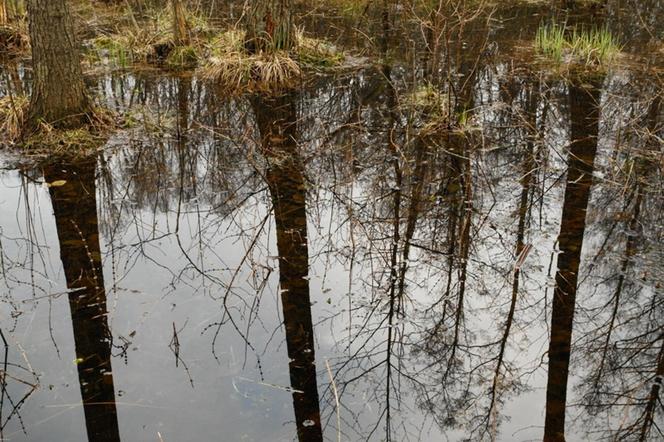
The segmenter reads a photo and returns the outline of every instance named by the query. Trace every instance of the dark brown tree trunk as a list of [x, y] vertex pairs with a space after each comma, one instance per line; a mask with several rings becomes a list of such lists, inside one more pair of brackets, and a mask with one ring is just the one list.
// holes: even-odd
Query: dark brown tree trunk
[[250, 3], [250, 10], [247, 12], [245, 46], [250, 53], [267, 52], [278, 50], [288, 50], [292, 49], [295, 43], [295, 29], [292, 22], [291, 0], [252, 0]]
[[441, 51], [441, 47], [444, 40], [446, 28], [444, 5], [443, 0], [438, 0], [436, 6], [432, 7], [428, 19], [428, 24], [425, 43], [427, 48], [425, 64], [425, 68], [426, 76], [432, 84], [438, 84], [439, 80], [439, 70]]
[[181, 0], [171, 0], [173, 19], [173, 35], [175, 46], [184, 46], [189, 45], [190, 41], [184, 6]]
[[115, 399], [111, 360], [111, 348], [112, 338], [108, 327], [106, 300], [100, 247], [96, 199], [95, 174], [95, 160], [91, 159], [77, 164], [50, 166], [44, 172], [45, 181], [59, 185], [49, 187], [60, 247], [60, 254], [69, 291], [69, 300], [75, 344], [76, 361], [89, 442], [120, 442]]
[[308, 272], [308, 247], [306, 205], [306, 194], [301, 160], [297, 150], [295, 101], [293, 95], [274, 98], [255, 98], [253, 104], [262, 141], [263, 152], [269, 164], [266, 176], [271, 196], [275, 218], [279, 259], [279, 277], [288, 355], [291, 386], [294, 390], [293, 400], [299, 442], [322, 442], [322, 435], [316, 372], [313, 329]]
[[664, 377], [664, 339], [662, 339], [662, 346], [659, 353], [657, 361], [657, 365], [654, 379], [645, 409], [639, 442], [643, 442], [647, 441], [655, 420], [655, 412], [659, 404], [661, 407], [660, 391], [662, 388]]
[[9, 20], [8, 15], [7, 0], [0, 0], [0, 26], [5, 25], [7, 24]]
[[76, 42], [73, 24], [70, 12], [65, 0], [28, 0], [29, 29], [32, 51], [33, 77], [33, 87], [26, 129], [30, 131], [36, 129], [42, 121], [60, 128], [78, 127], [88, 122], [92, 109], [83, 80], [78, 46]]
[[544, 442], [565, 442], [565, 418], [571, 344], [578, 275], [583, 240], [585, 232], [586, 215], [592, 182], [592, 176], [597, 145], [599, 113], [599, 87], [589, 89], [573, 84], [570, 88], [571, 139], [567, 178], [560, 231], [558, 239], [559, 250], [557, 269], [552, 307], [551, 334], [548, 354], [549, 360], [546, 400], [546, 409]]

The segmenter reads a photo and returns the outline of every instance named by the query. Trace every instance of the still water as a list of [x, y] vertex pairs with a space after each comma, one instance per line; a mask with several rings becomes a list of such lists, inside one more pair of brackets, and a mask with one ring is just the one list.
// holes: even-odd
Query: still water
[[[194, 75], [128, 71], [91, 75], [90, 82], [98, 100], [124, 116], [127, 129], [113, 135], [98, 154], [73, 160], [24, 161], [5, 152], [0, 175], [0, 325], [3, 341], [2, 436], [10, 441], [177, 441], [542, 440], [545, 417], [567, 428], [567, 440], [661, 440], [664, 425], [660, 390], [664, 369], [664, 212], [661, 83], [638, 62], [590, 76], [552, 77], [510, 57], [493, 56], [476, 65], [459, 63], [453, 109], [421, 104], [423, 71], [404, 62], [380, 63], [327, 75], [311, 75], [299, 90], [277, 96], [227, 96]], [[5, 77], [29, 84], [29, 77], [19, 65], [4, 65]], [[612, 17], [619, 29], [623, 15]]]

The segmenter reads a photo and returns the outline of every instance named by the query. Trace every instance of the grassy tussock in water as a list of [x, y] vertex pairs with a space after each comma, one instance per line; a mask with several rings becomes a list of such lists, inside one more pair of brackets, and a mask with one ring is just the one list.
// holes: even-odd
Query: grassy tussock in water
[[7, 145], [12, 143], [19, 138], [29, 103], [29, 98], [23, 95], [5, 96], [0, 99], [0, 145]]
[[300, 66], [291, 58], [289, 53], [285, 51], [277, 51], [270, 53], [249, 54], [244, 49], [244, 31], [231, 30], [221, 34], [212, 44], [212, 54], [204, 70], [204, 76], [228, 90], [248, 91], [270, 89], [279, 89], [291, 86], [296, 78], [301, 75]]
[[172, 13], [168, 11], [155, 11], [140, 23], [128, 21], [119, 23], [112, 32], [100, 30], [98, 35], [88, 41], [87, 61], [92, 64], [104, 60], [115, 67], [126, 68], [133, 64], [157, 62], [173, 67], [192, 66], [205, 56], [205, 50], [214, 35], [212, 28], [204, 17], [200, 17], [193, 14], [187, 14], [188, 32], [191, 41], [189, 45], [179, 47], [174, 44], [172, 32]]
[[327, 67], [332, 67], [342, 65], [345, 59], [344, 55], [338, 48], [326, 41], [319, 39], [308, 37], [299, 29], [296, 34], [297, 52], [300, 63], [310, 68]]
[[455, 110], [455, 100], [448, 94], [440, 90], [435, 86], [431, 84], [424, 84], [415, 89], [404, 97], [402, 103], [402, 107], [410, 116], [419, 120], [419, 136], [425, 136], [443, 133], [455, 132], [460, 133], [476, 131], [477, 127], [472, 120], [470, 110]]
[[172, 67], [183, 67], [196, 65], [202, 57], [201, 50], [195, 46], [191, 45], [185, 46], [176, 46], [171, 50], [166, 58], [165, 63]]
[[241, 92], [252, 91], [266, 91], [282, 89], [292, 87], [302, 73], [302, 66], [315, 67], [330, 67], [340, 65], [343, 61], [343, 55], [331, 45], [325, 42], [304, 36], [302, 32], [298, 31], [296, 37], [296, 47], [294, 53], [279, 50], [269, 53], [265, 52], [254, 54], [247, 53], [244, 46], [245, 36], [244, 31], [234, 29], [222, 33], [211, 43], [211, 56], [207, 64], [204, 68], [204, 76], [225, 89]]
[[0, 97], [0, 147], [18, 147], [29, 152], [33, 155], [49, 155], [56, 153], [82, 154], [88, 152], [95, 151], [105, 144], [108, 134], [116, 125], [111, 116], [107, 111], [100, 109], [95, 109], [94, 115], [89, 116], [89, 124], [83, 127], [74, 129], [56, 129], [51, 125], [44, 122], [40, 123], [38, 129], [26, 136], [23, 130], [28, 111], [30, 101], [29, 97], [22, 95]]
[[36, 133], [26, 138], [20, 147], [33, 155], [39, 155], [43, 154], [47, 156], [62, 154], [77, 155], [86, 155], [99, 149], [105, 144], [108, 137], [108, 131], [93, 127], [86, 127], [68, 130], [54, 129], [49, 124], [42, 123], [40, 130]]
[[427, 115], [444, 118], [448, 118], [448, 95], [442, 92], [432, 85], [427, 83], [417, 88], [406, 96], [403, 102], [404, 106], [408, 109], [412, 109], [426, 113]]
[[356, 19], [362, 17], [368, 10], [371, 5], [371, 2], [352, 0], [318, 0], [318, 7], [331, 8], [342, 16]]
[[[86, 61], [92, 65], [105, 62], [113, 67], [127, 68], [134, 64], [149, 63], [162, 63], [171, 67], [193, 67], [201, 60], [209, 59], [205, 70], [209, 77], [219, 77], [219, 81], [234, 86], [252, 83], [271, 84], [282, 84], [288, 78], [299, 76], [302, 65], [312, 68], [324, 68], [337, 66], [344, 61], [343, 54], [333, 45], [324, 41], [306, 36], [299, 29], [296, 34], [297, 64], [285, 50], [268, 55], [264, 54], [252, 56], [246, 54], [244, 48], [244, 32], [240, 30], [215, 31], [206, 18], [191, 13], [187, 14], [189, 44], [185, 46], [177, 46], [173, 43], [172, 28], [172, 15], [170, 10], [155, 11], [139, 21], [125, 20], [117, 23], [110, 32], [107, 25], [97, 30], [96, 35], [87, 41]], [[130, 16], [131, 11], [124, 13]]]
[[551, 23], [540, 25], [535, 38], [535, 46], [537, 51], [556, 64], [575, 64], [588, 67], [597, 66], [608, 66], [616, 59], [621, 49], [617, 41], [607, 28], [584, 30], [574, 29], [570, 34], [562, 24]]

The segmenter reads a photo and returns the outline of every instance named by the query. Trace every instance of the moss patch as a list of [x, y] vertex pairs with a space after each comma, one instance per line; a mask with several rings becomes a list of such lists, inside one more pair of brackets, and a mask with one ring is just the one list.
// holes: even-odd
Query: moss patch
[[171, 50], [166, 58], [165, 63], [170, 66], [175, 68], [184, 67], [191, 67], [196, 65], [200, 57], [199, 49], [190, 45], [188, 46], [176, 46]]
[[337, 47], [327, 41], [306, 36], [302, 30], [298, 30], [296, 36], [297, 52], [299, 60], [305, 66], [313, 68], [328, 68], [342, 65], [345, 60], [345, 55]]

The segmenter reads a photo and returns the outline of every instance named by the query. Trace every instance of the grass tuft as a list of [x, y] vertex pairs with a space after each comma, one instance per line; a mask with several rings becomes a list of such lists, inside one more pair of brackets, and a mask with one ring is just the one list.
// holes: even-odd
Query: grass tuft
[[112, 114], [105, 110], [100, 108], [95, 109], [88, 117], [89, 121], [85, 126], [74, 129], [59, 129], [45, 122], [38, 123], [38, 127], [28, 135], [24, 130], [30, 101], [29, 97], [22, 95], [0, 97], [0, 147], [19, 147], [33, 155], [48, 155], [61, 153], [78, 154], [95, 151], [104, 145], [110, 132], [116, 125]]
[[548, 58], [557, 63], [561, 63], [563, 60], [563, 52], [566, 46], [565, 31], [565, 27], [555, 23], [551, 23], [546, 25], [541, 25], [538, 29], [536, 35], [535, 43], [537, 50]]
[[117, 128], [113, 113], [101, 108], [95, 108], [92, 113], [88, 115], [88, 123], [84, 126], [72, 129], [59, 129], [45, 122], [39, 123], [39, 127], [29, 135], [20, 140], [22, 149], [26, 151], [31, 155], [44, 155], [48, 156], [57, 155], [86, 155], [99, 150], [105, 145], [111, 132]]
[[172, 67], [184, 67], [195, 66], [200, 58], [199, 51], [196, 47], [189, 45], [187, 46], [175, 46], [170, 52], [165, 60], [166, 64]]
[[187, 13], [187, 19], [190, 42], [187, 46], [179, 47], [174, 44], [172, 33], [172, 16], [169, 10], [153, 10], [139, 23], [135, 21], [121, 21], [109, 30], [97, 30], [97, 36], [88, 40], [86, 58], [91, 63], [105, 61], [114, 67], [126, 68], [133, 64], [152, 63], [163, 63], [171, 67], [190, 67], [196, 64], [203, 56], [206, 46], [214, 34], [211, 26], [206, 18], [191, 13]]
[[452, 127], [449, 110], [450, 105], [449, 100], [449, 95], [429, 83], [421, 85], [405, 96], [401, 104], [408, 113], [418, 121], [417, 126], [420, 128], [418, 132], [420, 136], [431, 136], [448, 130]]
[[621, 50], [619, 43], [606, 27], [586, 30], [573, 29], [570, 35], [566, 30], [565, 25], [550, 23], [541, 25], [536, 32], [535, 45], [537, 51], [556, 64], [576, 64], [588, 67], [598, 66], [602, 67], [609, 65], [614, 62]]
[[301, 74], [301, 70], [296, 61], [291, 58], [289, 54], [283, 51], [278, 51], [273, 54], [247, 55], [216, 57], [211, 58], [204, 70], [204, 77], [215, 82], [224, 89], [240, 92], [266, 91], [286, 89], [292, 87], [295, 81]]
[[247, 53], [244, 46], [245, 36], [244, 30], [232, 29], [219, 34], [211, 43], [210, 49], [211, 56], [203, 71], [206, 78], [216, 83], [226, 90], [239, 92], [266, 91], [280, 90], [292, 87], [296, 81], [302, 74], [302, 66], [313, 68], [333, 67], [342, 64], [344, 60], [344, 56], [334, 45], [320, 40], [305, 36], [301, 30], [296, 31], [296, 46], [293, 53], [279, 50], [272, 53], [265, 52], [256, 54]]
[[434, 85], [427, 83], [422, 85], [406, 96], [403, 103], [408, 108], [412, 108], [424, 111], [426, 114], [438, 116], [447, 116], [448, 104], [448, 95], [438, 90]]
[[338, 50], [336, 46], [326, 41], [306, 36], [301, 28], [296, 31], [296, 37], [297, 51], [300, 62], [304, 65], [314, 68], [326, 68], [338, 66], [344, 63], [345, 58], [342, 52]]
[[19, 55], [28, 51], [30, 46], [27, 25], [22, 19], [16, 24], [10, 24], [0, 25], [0, 55], [7, 56], [12, 56]]
[[115, 67], [126, 68], [133, 64], [147, 62], [154, 52], [154, 47], [165, 42], [167, 40], [165, 36], [153, 33], [148, 29], [134, 30], [136, 29], [128, 29], [121, 32], [101, 35], [91, 40], [90, 48], [93, 50], [87, 55], [94, 60], [106, 60]]
[[12, 96], [5, 96], [0, 99], [0, 132], [2, 135], [0, 139], [0, 144], [5, 145], [10, 145], [14, 143], [19, 139], [29, 104], [29, 98], [22, 95], [16, 95]]
[[244, 32], [234, 29], [222, 33], [213, 41], [211, 50], [213, 54], [204, 69], [204, 77], [216, 83], [222, 88], [230, 91], [245, 92], [279, 90], [293, 86], [294, 82], [301, 74], [300, 65], [285, 51], [277, 51], [271, 54], [266, 53], [248, 54], [244, 48]]
[[570, 44], [573, 45], [573, 53], [577, 54], [586, 65], [609, 64], [614, 61], [621, 49], [620, 46], [607, 28], [605, 27], [598, 29], [592, 29], [586, 32], [579, 32], [575, 29], [572, 35]]

